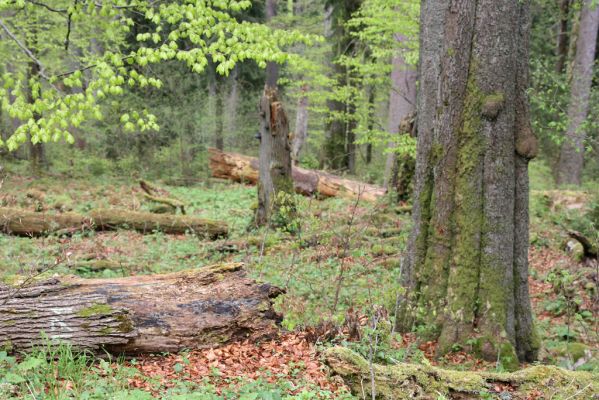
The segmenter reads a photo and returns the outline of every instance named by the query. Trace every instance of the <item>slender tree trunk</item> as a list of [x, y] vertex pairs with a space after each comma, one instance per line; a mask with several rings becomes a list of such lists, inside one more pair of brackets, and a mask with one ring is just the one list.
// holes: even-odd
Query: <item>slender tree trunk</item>
[[357, 121], [353, 118], [356, 112], [356, 106], [354, 101], [350, 101], [346, 106], [346, 112], [349, 118], [346, 122], [346, 151], [345, 149], [346, 159], [345, 163], [350, 174], [355, 174], [356, 170], [356, 157], [355, 130], [357, 126]]
[[239, 102], [239, 84], [238, 79], [239, 71], [237, 65], [232, 71], [229, 78], [230, 83], [229, 88], [229, 94], [226, 103], [226, 111], [225, 116], [226, 122], [225, 126], [226, 132], [233, 133], [237, 132], [237, 109]]
[[215, 147], [222, 151], [224, 149], [223, 126], [223, 103], [221, 85], [218, 77], [211, 62], [209, 70], [209, 77], [208, 88], [210, 99], [208, 104], [209, 112], [213, 117], [214, 131], [213, 138]]
[[[326, 125], [325, 132], [325, 160], [324, 164], [329, 168], [335, 170], [342, 170], [347, 168], [346, 159], [346, 126], [341, 116], [346, 112], [346, 105], [341, 101], [334, 99], [329, 99], [327, 102], [327, 107], [330, 113], [330, 117]], [[333, 74], [339, 76], [337, 83], [340, 86], [346, 86], [346, 68], [337, 64], [332, 64]]]
[[599, 6], [591, 0], [585, 0], [581, 11], [579, 31], [576, 46], [576, 54], [574, 60], [570, 102], [568, 110], [569, 124], [560, 151], [559, 161], [557, 167], [557, 181], [558, 185], [567, 184], [581, 185], [584, 156], [584, 142], [586, 138], [586, 131], [583, 125], [588, 116], [597, 36], [599, 25]]
[[298, 101], [296, 117], [295, 130], [292, 143], [292, 150], [291, 154], [293, 165], [299, 165], [300, 153], [308, 135], [308, 101], [307, 92], [308, 88], [307, 84], [304, 84], [301, 89], [301, 94]]
[[[42, 142], [33, 143], [33, 137], [29, 142], [29, 154], [31, 166], [31, 170], [34, 176], [40, 176], [45, 163], [45, 150]], [[40, 71], [39, 66], [34, 62], [30, 62], [28, 66], [28, 81], [38, 76]], [[29, 103], [33, 104], [35, 100], [31, 88], [28, 88], [28, 94], [27, 98]], [[36, 120], [41, 117], [37, 114], [33, 116]]]
[[506, 368], [516, 367], [518, 360], [534, 361], [538, 348], [538, 339], [532, 324], [532, 315], [528, 291], [528, 160], [536, 155], [536, 139], [531, 130], [526, 92], [528, 85], [528, 38], [530, 26], [529, 1], [495, 0], [466, 0], [458, 2], [426, 0], [421, 5], [420, 90], [418, 101], [418, 144], [413, 215], [414, 225], [402, 276], [408, 294], [401, 304], [397, 328], [406, 331], [417, 325], [427, 329], [431, 336], [439, 340], [439, 353], [449, 352], [454, 345], [472, 345], [484, 358], [501, 361]]
[[570, 4], [571, 0], [560, 0], [560, 18], [557, 39], [557, 46], [556, 50], [557, 54], [557, 61], [555, 67], [556, 72], [562, 74], [564, 71], [567, 60], [569, 44], [569, 39], [568, 28]]
[[[410, 66], [406, 64], [401, 54], [397, 54], [392, 61], [392, 66], [391, 79], [392, 85], [389, 100], [388, 123], [388, 130], [391, 134], [395, 135], [399, 134], [399, 127], [402, 120], [415, 111], [416, 105], [416, 87], [417, 71]], [[396, 164], [397, 162], [397, 153], [393, 151], [387, 155], [384, 178], [384, 185], [387, 190], [391, 190], [390, 184], [393, 180], [392, 174], [397, 172]], [[391, 141], [388, 146], [393, 149], [397, 144]], [[398, 36], [397, 41], [400, 43], [406, 40]]]
[[[373, 86], [369, 86], [367, 90], [368, 94], [368, 123], [367, 128], [370, 133], [373, 129], [374, 125], [375, 103], [374, 105], [375, 95], [375, 90]], [[366, 153], [365, 162], [369, 165], [372, 161], [372, 155], [373, 145], [369, 142], [366, 146]]]

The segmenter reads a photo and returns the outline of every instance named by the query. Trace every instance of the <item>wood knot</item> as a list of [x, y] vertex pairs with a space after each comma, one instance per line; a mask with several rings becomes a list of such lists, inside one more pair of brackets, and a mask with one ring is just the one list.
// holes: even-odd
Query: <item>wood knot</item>
[[491, 120], [495, 120], [498, 116], [504, 106], [505, 98], [504, 94], [500, 92], [495, 93], [491, 94], [484, 97], [482, 107], [482, 115], [486, 118]]

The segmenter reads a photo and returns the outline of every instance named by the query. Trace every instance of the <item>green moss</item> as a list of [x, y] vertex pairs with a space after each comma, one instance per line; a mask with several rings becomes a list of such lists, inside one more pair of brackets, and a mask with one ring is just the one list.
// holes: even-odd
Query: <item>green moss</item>
[[101, 303], [97, 303], [90, 306], [82, 309], [77, 312], [77, 315], [85, 318], [98, 315], [106, 315], [110, 314], [114, 311], [110, 305]]
[[398, 364], [391, 366], [369, 365], [368, 361], [346, 348], [335, 347], [325, 350], [324, 355], [326, 362], [337, 375], [341, 376], [351, 389], [353, 393], [361, 398], [364, 394], [370, 399], [370, 383], [371, 371], [374, 372], [378, 399], [388, 399], [439, 398], [443, 396], [450, 398], [482, 398], [496, 382], [509, 383], [517, 390], [512, 394], [514, 398], [525, 398], [531, 390], [541, 391], [543, 398], [557, 398], [556, 394], [564, 398], [591, 398], [598, 389], [599, 375], [586, 372], [571, 372], [556, 367], [536, 366], [511, 373], [500, 373], [445, 370], [428, 365]]
[[123, 314], [119, 314], [116, 318], [119, 323], [117, 330], [122, 333], [128, 333], [134, 330], [134, 327], [132, 322], [128, 316]]

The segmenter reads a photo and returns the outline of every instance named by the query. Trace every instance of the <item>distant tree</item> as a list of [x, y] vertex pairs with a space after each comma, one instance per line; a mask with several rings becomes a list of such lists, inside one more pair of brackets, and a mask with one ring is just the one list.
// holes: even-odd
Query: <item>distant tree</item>
[[487, 359], [500, 360], [505, 368], [514, 368], [518, 361], [533, 361], [536, 357], [539, 345], [533, 324], [528, 288], [528, 161], [536, 155], [536, 141], [530, 125], [527, 99], [530, 19], [528, 0], [469, 0], [458, 2], [428, 0], [422, 3], [419, 71], [420, 83], [417, 112], [418, 140], [413, 214], [414, 226], [403, 268], [402, 281], [406, 291], [397, 323], [399, 330], [411, 330], [416, 326], [438, 340], [440, 353], [450, 352], [455, 346], [471, 346]]
[[580, 15], [580, 22], [578, 35], [576, 43], [576, 54], [573, 62], [571, 92], [570, 101], [568, 109], [568, 127], [565, 133], [565, 137], [560, 149], [559, 160], [556, 170], [556, 180], [558, 184], [569, 184], [580, 185], [581, 181], [584, 162], [585, 142], [587, 129], [585, 125], [589, 111], [595, 54], [599, 24], [599, 6], [596, 0], [585, 0]]

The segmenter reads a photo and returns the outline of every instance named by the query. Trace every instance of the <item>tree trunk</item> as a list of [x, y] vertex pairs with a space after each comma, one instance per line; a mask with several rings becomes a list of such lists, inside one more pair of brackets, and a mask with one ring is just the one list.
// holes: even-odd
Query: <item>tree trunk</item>
[[454, 346], [473, 342], [483, 358], [501, 361], [504, 366], [511, 367], [519, 361], [532, 361], [537, 357], [538, 341], [533, 325], [528, 289], [528, 161], [535, 156], [537, 144], [530, 125], [526, 91], [528, 87], [528, 38], [530, 26], [529, 1], [493, 0], [469, 0], [456, 3], [439, 0], [427, 0], [421, 7], [420, 86], [417, 115], [418, 138], [413, 216], [414, 224], [402, 276], [408, 297], [400, 302], [398, 329], [409, 330], [415, 325], [421, 326], [439, 341], [439, 353], [447, 353]]
[[62, 234], [70, 234], [78, 231], [93, 230], [99, 231], [120, 229], [129, 229], [138, 231], [142, 233], [150, 233], [156, 230], [169, 234], [184, 234], [188, 232], [215, 239], [219, 237], [227, 236], [228, 232], [226, 224], [197, 217], [184, 215], [162, 215], [144, 212], [137, 212], [125, 210], [109, 209], [99, 209], [91, 211], [89, 216], [72, 213], [51, 214], [35, 212], [12, 208], [0, 208], [0, 232], [22, 236], [39, 236], [53, 233]]
[[[37, 137], [35, 143], [33, 137], [29, 142], [29, 154], [32, 174], [35, 176], [40, 176], [45, 163], [45, 155], [44, 146], [42, 142], [37, 141]], [[33, 79], [38, 79], [40, 68], [38, 64], [32, 61], [28, 63], [28, 83]], [[32, 92], [32, 88], [28, 88], [27, 99], [29, 104], [33, 104], [35, 102], [35, 98]], [[39, 120], [40, 116], [37, 112], [34, 116], [35, 120]], [[35, 41], [36, 34], [34, 29], [32, 36], [33, 35]]]
[[[345, 112], [345, 104], [339, 100], [333, 99], [327, 99], [327, 105], [328, 111], [330, 115], [325, 128], [324, 165], [325, 166], [335, 171], [339, 171], [347, 169], [346, 140], [346, 125], [343, 119]], [[344, 67], [334, 63], [333, 68], [333, 74], [340, 76], [336, 84], [340, 86], [345, 86], [346, 82], [345, 76], [346, 72]]]
[[215, 66], [211, 63], [211, 67], [209, 70], [210, 79], [208, 85], [208, 89], [210, 97], [209, 110], [214, 119], [213, 124], [214, 122], [214, 146], [220, 150], [224, 150], [223, 125], [223, 103], [221, 90], [221, 86], [219, 82], [219, 78], [213, 67]]
[[[295, 192], [306, 196], [339, 197], [356, 200], [358, 198], [365, 201], [377, 201], [385, 196], [385, 190], [381, 187], [347, 179], [321, 171], [304, 169], [299, 167], [292, 167], [292, 175]], [[258, 159], [234, 153], [224, 153], [212, 148], [208, 150], [210, 154], [209, 166], [214, 177], [228, 179], [238, 182], [257, 184], [259, 171]]]
[[[406, 64], [401, 53], [393, 57], [392, 64], [391, 81], [392, 85], [389, 100], [388, 123], [387, 131], [394, 135], [400, 134], [399, 128], [402, 120], [415, 111], [416, 105], [416, 84], [417, 74], [416, 70], [412, 67]], [[391, 183], [394, 179], [393, 175], [397, 170], [396, 166], [397, 162], [397, 152], [391, 151], [387, 156], [385, 168], [384, 181], [384, 185], [387, 190], [393, 189]], [[391, 141], [389, 144], [390, 149], [395, 149], [396, 143]], [[406, 40], [398, 36], [397, 40], [400, 44]]]
[[289, 137], [289, 127], [287, 117], [282, 104], [278, 99], [276, 87], [270, 87], [266, 85], [259, 105], [261, 123], [260, 134], [261, 135], [259, 165], [258, 202], [255, 218], [256, 225], [261, 226], [267, 225], [284, 226], [291, 215], [285, 217], [281, 212], [283, 206], [291, 211], [295, 209], [292, 196], [293, 190], [292, 170]]
[[[375, 90], [374, 86], [370, 85], [367, 89], [368, 96], [368, 119], [367, 128], [369, 132], [372, 132], [374, 128], [375, 116], [374, 118], [375, 110], [375, 103], [374, 105], [375, 97]], [[371, 142], [366, 144], [366, 154], [365, 161], [368, 166], [372, 161], [372, 154], [373, 146]]]
[[239, 84], [238, 79], [239, 71], [239, 67], [235, 66], [229, 77], [230, 86], [229, 84], [229, 94], [226, 103], [225, 123], [226, 132], [237, 132], [237, 109], [239, 101]]
[[308, 88], [306, 84], [304, 84], [301, 89], [301, 93], [298, 103], [296, 117], [295, 130], [293, 138], [291, 155], [294, 167], [295, 166], [299, 165], [300, 155], [301, 150], [308, 136], [308, 98], [306, 94]]
[[566, 65], [568, 55], [569, 41], [568, 27], [570, 6], [571, 0], [560, 0], [559, 9], [560, 7], [560, 17], [558, 30], [556, 51], [557, 55], [557, 61], [555, 67], [555, 71], [559, 74], [563, 73]]
[[21, 285], [19, 281], [11, 287], [0, 283], [0, 344], [12, 350], [28, 350], [35, 346], [45, 346], [48, 340], [54, 343], [66, 342], [81, 350], [130, 354], [172, 352], [188, 349], [216, 346], [233, 340], [254, 340], [276, 333], [279, 319], [273, 308], [273, 299], [283, 291], [267, 284], [259, 284], [245, 276], [240, 263], [203, 267], [199, 269], [162, 275], [137, 276], [111, 279], [83, 279], [72, 276]]
[[[532, 391], [539, 391], [542, 397], [532, 396], [541, 399], [563, 398], [572, 399], [592, 399], [599, 389], [597, 375], [589, 372], [575, 372], [552, 366], [537, 365], [512, 373], [502, 373], [479, 371], [464, 371], [448, 370], [428, 365], [399, 363], [392, 366], [373, 364], [345, 347], [334, 347], [326, 350], [324, 354], [325, 360], [335, 374], [340, 376], [349, 387], [353, 394], [362, 399], [396, 400], [421, 399], [475, 399], [490, 398], [529, 399]], [[498, 396], [488, 397], [482, 394], [493, 394]], [[371, 384], [374, 380], [374, 396]]]
[[561, 146], [557, 169], [556, 180], [558, 185], [569, 184], [580, 185], [581, 183], [584, 158], [586, 131], [583, 125], [588, 116], [597, 36], [599, 25], [599, 6], [591, 0], [585, 0], [581, 11], [580, 24], [576, 47], [576, 54], [574, 60], [570, 102], [568, 110], [569, 125], [565, 135], [564, 141]]

